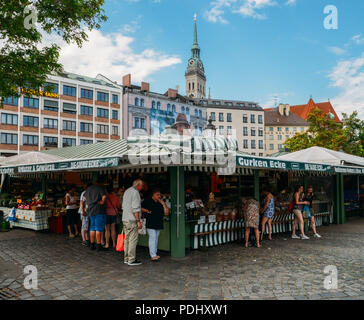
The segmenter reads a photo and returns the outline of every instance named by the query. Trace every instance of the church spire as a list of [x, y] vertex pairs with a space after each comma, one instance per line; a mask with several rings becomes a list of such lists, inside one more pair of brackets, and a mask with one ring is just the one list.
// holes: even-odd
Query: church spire
[[200, 48], [198, 44], [197, 35], [197, 22], [196, 24], [197, 19], [197, 15], [195, 12], [194, 17], [194, 40], [193, 45], [191, 49], [192, 53], [192, 57], [195, 58], [200, 59]]
[[192, 44], [197, 45], [198, 45], [197, 34], [197, 22], [196, 24], [197, 19], [197, 15], [195, 12], [194, 17], [194, 43]]

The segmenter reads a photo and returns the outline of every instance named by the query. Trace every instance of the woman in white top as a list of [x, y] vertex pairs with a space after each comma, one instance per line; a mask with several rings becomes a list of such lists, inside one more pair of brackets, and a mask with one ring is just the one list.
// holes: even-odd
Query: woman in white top
[[[65, 197], [66, 211], [65, 219], [69, 234], [69, 237], [72, 238], [79, 235], [77, 223], [78, 221], [78, 200], [76, 196], [75, 195], [75, 189], [72, 185], [69, 190]], [[73, 234], [71, 229], [71, 225], [75, 226], [74, 227], [75, 234]]]

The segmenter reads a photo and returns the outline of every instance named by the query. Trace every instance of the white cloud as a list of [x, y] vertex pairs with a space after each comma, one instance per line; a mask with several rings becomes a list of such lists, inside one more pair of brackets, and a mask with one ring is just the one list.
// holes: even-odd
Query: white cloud
[[265, 19], [266, 15], [259, 12], [259, 10], [264, 8], [268, 6], [274, 6], [278, 4], [274, 1], [270, 0], [246, 0], [238, 9], [233, 11], [233, 13], [237, 13], [242, 15], [244, 17], [249, 17], [257, 19]]
[[122, 34], [133, 33], [140, 29], [140, 26], [139, 22], [142, 16], [140, 15], [138, 16], [128, 24], [126, 24], [121, 27], [120, 31]]
[[330, 52], [335, 54], [338, 55], [343, 55], [347, 53], [347, 51], [346, 50], [339, 47], [332, 46], [327, 48]]
[[296, 4], [296, 0], [287, 0], [287, 3], [286, 1], [285, 5], [290, 6], [292, 6]]
[[361, 57], [339, 61], [332, 71], [329, 75], [331, 82], [330, 86], [340, 89], [340, 93], [333, 100], [333, 105], [336, 110], [340, 112], [350, 113], [355, 110], [357, 110], [361, 119], [364, 119], [364, 52]]
[[351, 38], [351, 40], [357, 44], [358, 45], [364, 44], [364, 36], [363, 38], [361, 34], [358, 35], [356, 35]]
[[212, 2], [209, 4], [213, 7], [211, 9], [206, 11], [205, 14], [205, 18], [206, 16], [207, 20], [214, 23], [219, 22], [225, 24], [229, 22], [223, 17], [223, 16], [225, 12], [225, 8], [228, 7], [232, 7], [230, 6], [238, 0], [217, 0]]
[[95, 76], [100, 73], [113, 80], [120, 82], [123, 75], [131, 72], [133, 81], [138, 81], [145, 80], [149, 76], [160, 69], [172, 66], [181, 63], [181, 59], [175, 55], [170, 55], [156, 51], [152, 48], [146, 49], [141, 52], [135, 52], [131, 46], [134, 40], [134, 38], [123, 35], [119, 33], [115, 34], [104, 34], [98, 30], [94, 30], [88, 33], [89, 41], [85, 42], [81, 49], [74, 44], [69, 45], [65, 44], [61, 38], [57, 36], [44, 35], [43, 43], [47, 45], [52, 42], [57, 43], [61, 48], [60, 57], [60, 61], [63, 65], [65, 70], [71, 72], [89, 76]]

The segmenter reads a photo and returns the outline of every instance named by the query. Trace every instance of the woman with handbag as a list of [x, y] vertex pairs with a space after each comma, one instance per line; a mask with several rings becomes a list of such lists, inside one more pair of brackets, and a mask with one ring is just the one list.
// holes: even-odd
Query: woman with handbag
[[106, 204], [106, 214], [105, 237], [105, 244], [104, 248], [107, 249], [109, 248], [110, 234], [113, 242], [113, 248], [116, 248], [116, 229], [115, 227], [117, 214], [121, 207], [120, 200], [116, 193], [117, 193], [117, 188], [113, 189], [110, 188], [108, 193], [106, 197], [105, 206]]

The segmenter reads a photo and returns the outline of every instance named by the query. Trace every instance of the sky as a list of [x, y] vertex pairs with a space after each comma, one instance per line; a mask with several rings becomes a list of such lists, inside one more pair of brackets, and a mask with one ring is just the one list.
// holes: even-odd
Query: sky
[[[364, 1], [358, 0], [105, 0], [104, 9], [108, 19], [100, 29], [89, 33], [89, 41], [80, 49], [73, 45], [66, 45], [61, 42], [61, 61], [67, 71], [94, 77], [100, 73], [120, 83], [123, 75], [131, 72], [134, 85], [144, 81], [150, 82], [152, 91], [164, 93], [169, 88], [179, 87], [179, 92], [185, 94], [185, 81], [184, 76], [193, 40], [193, 14], [197, 13], [198, 39], [207, 79], [206, 87], [211, 89], [211, 97], [216, 98], [254, 101], [265, 107], [274, 107], [278, 102], [294, 105], [307, 103], [311, 95], [316, 103], [330, 100], [339, 115], [343, 112], [350, 113], [356, 109], [364, 120]], [[338, 19], [337, 29], [327, 29], [324, 24], [331, 16], [332, 11], [324, 13], [326, 5], [336, 6]]]

